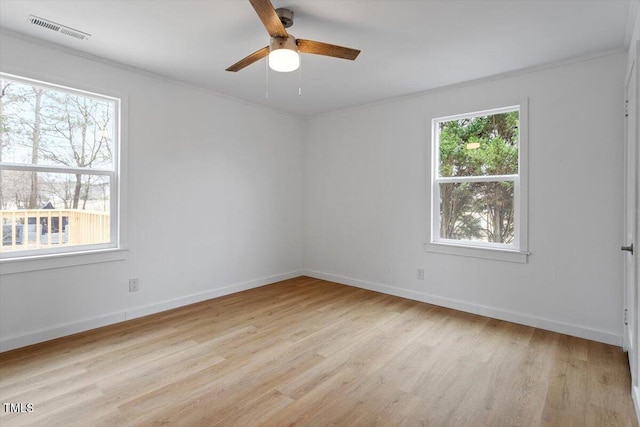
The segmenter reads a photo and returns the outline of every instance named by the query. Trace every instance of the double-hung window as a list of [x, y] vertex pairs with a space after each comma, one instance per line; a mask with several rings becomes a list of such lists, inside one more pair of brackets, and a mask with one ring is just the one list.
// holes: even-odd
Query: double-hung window
[[11, 259], [42, 255], [85, 252], [118, 247], [118, 189], [119, 169], [120, 99], [0, 73], [1, 94], [0, 103], [0, 224], [2, 228], [2, 243], [0, 247], [0, 259]]
[[432, 251], [499, 259], [518, 262], [526, 262], [526, 184], [526, 147], [526, 108], [525, 103], [508, 107], [432, 119], [431, 239], [426, 246], [428, 250]]

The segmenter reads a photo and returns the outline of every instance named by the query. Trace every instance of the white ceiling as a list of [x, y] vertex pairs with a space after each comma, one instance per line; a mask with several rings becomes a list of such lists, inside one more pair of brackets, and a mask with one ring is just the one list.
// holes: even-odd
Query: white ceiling
[[[268, 43], [268, 36], [248, 0], [144, 0], [112, 1], [2, 0], [0, 4], [0, 27], [237, 98], [301, 116], [319, 114], [534, 66], [623, 48], [629, 35], [631, 0], [452, 0], [430, 1], [408, 0], [271, 0], [275, 7], [287, 7], [295, 11], [295, 24], [287, 30], [297, 37], [346, 46], [363, 50], [355, 62], [313, 55], [303, 55], [301, 73], [269, 73], [269, 99], [265, 99], [266, 76], [264, 59], [236, 73], [226, 72], [225, 68]], [[90, 40], [82, 41], [32, 25], [26, 19], [32, 14], [91, 34]], [[297, 95], [301, 81], [302, 96]]]

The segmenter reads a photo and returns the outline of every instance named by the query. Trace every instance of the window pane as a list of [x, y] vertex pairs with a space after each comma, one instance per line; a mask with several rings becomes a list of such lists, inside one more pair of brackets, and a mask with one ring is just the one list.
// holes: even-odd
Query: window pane
[[511, 112], [438, 122], [439, 144], [439, 177], [507, 175], [518, 174], [518, 140], [519, 114], [517, 110]]
[[440, 238], [449, 239], [511, 244], [514, 238], [514, 182], [497, 182], [440, 183]]
[[1, 135], [0, 162], [48, 165], [67, 167], [114, 170], [113, 153], [115, 130], [115, 117], [116, 105], [113, 101], [11, 80], [0, 80], [3, 95], [0, 99], [0, 129]]
[[0, 175], [0, 222], [2, 226], [2, 242], [0, 252], [27, 250], [93, 244], [110, 243], [110, 178], [105, 176], [1, 170]]

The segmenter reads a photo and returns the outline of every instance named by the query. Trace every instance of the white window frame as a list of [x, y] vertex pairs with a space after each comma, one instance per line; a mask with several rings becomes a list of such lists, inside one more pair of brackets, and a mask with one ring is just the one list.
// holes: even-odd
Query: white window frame
[[127, 113], [126, 96], [121, 94], [105, 94], [106, 91], [93, 91], [78, 88], [76, 83], [72, 86], [54, 83], [49, 81], [27, 77], [23, 74], [0, 72], [1, 77], [22, 83], [84, 96], [106, 100], [115, 104], [114, 125], [113, 170], [65, 167], [50, 165], [19, 164], [0, 162], [0, 168], [4, 170], [51, 173], [64, 173], [103, 176], [108, 176], [110, 181], [110, 242], [101, 244], [91, 244], [0, 253], [0, 275], [12, 274], [31, 271], [121, 260], [126, 259], [126, 251], [124, 244], [124, 188], [122, 184], [125, 163], [123, 159], [126, 145], [126, 129], [121, 120]]
[[[430, 209], [429, 236], [423, 247], [428, 252], [465, 256], [521, 263], [526, 263], [529, 253], [527, 249], [528, 184], [528, 99], [523, 99], [518, 102], [507, 106], [433, 118], [431, 122], [431, 152]], [[466, 177], [439, 177], [439, 129], [438, 124], [442, 122], [498, 114], [513, 111], [519, 111], [518, 174], [512, 175], [501, 175]], [[507, 181], [514, 182], [514, 241], [510, 244], [440, 238], [440, 183], [477, 182], [497, 182]]]

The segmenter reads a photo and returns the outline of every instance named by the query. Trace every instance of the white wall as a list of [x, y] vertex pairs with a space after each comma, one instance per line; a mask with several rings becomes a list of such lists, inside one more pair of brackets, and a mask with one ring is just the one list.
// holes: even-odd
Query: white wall
[[[548, 69], [446, 89], [363, 108], [328, 114], [308, 120], [305, 129], [304, 169], [305, 173], [304, 219], [305, 271], [310, 275], [483, 314], [619, 345], [622, 341], [622, 288], [620, 247], [622, 204], [623, 80], [626, 55], [618, 54]], [[529, 190], [529, 264], [521, 264], [423, 252], [429, 218], [428, 197], [430, 118], [510, 105], [525, 97], [529, 98], [530, 185]], [[425, 268], [425, 281], [416, 280], [416, 268]]]
[[[292, 117], [77, 56], [0, 33], [0, 65], [9, 71], [92, 89], [126, 93], [128, 100], [128, 258], [123, 261], [0, 276], [0, 351], [296, 275], [304, 267], [307, 274], [617, 344], [621, 344], [621, 260], [619, 256], [622, 195], [622, 105], [625, 56], [621, 54], [497, 80], [481, 82], [305, 120]], [[429, 117], [511, 104], [526, 95], [530, 101], [530, 260], [526, 265], [423, 252], [422, 245], [426, 235]], [[127, 278], [139, 277], [141, 291], [128, 293]], [[185, 233], [185, 225], [196, 219], [201, 223], [195, 233]], [[426, 268], [425, 281], [415, 280], [415, 268]]]
[[[128, 101], [128, 178], [127, 182], [128, 258], [121, 261], [0, 276], [0, 351], [38, 341], [298, 275], [302, 268], [302, 153], [300, 120], [265, 108], [253, 106], [74, 55], [1, 33], [0, 68], [4, 71], [93, 90], [126, 94]], [[128, 293], [129, 277], [140, 278], [140, 292]]]

